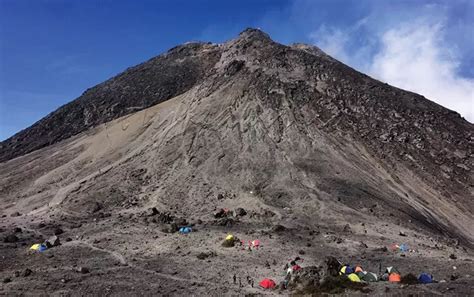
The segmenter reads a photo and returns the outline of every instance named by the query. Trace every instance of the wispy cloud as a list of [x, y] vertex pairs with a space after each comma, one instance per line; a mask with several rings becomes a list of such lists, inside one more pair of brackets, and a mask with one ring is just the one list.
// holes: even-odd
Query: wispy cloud
[[342, 30], [338, 28], [330, 27], [323, 25], [318, 28], [318, 30], [310, 34], [309, 38], [321, 48], [328, 54], [346, 63], [350, 61], [350, 55], [347, 51], [346, 47], [350, 36], [350, 30]]
[[381, 37], [381, 49], [373, 58], [368, 72], [377, 78], [399, 87], [419, 93], [450, 109], [457, 111], [470, 121], [474, 123], [474, 79], [465, 78], [458, 74], [459, 60], [444, 38], [443, 24], [416, 23], [402, 25], [386, 32]]
[[[401, 88], [419, 93], [443, 106], [458, 112], [468, 120], [474, 123], [474, 79], [462, 76], [460, 72], [460, 60], [459, 51], [456, 46], [449, 42], [446, 30], [446, 18], [438, 13], [434, 15], [418, 15], [415, 22], [411, 19], [387, 26], [383, 28], [378, 21], [369, 20], [370, 15], [351, 26], [344, 28], [322, 26], [308, 35], [311, 40], [330, 55], [380, 80]], [[366, 38], [363, 46], [353, 46], [354, 38], [362, 38]], [[364, 36], [364, 31], [372, 33]], [[371, 29], [370, 26], [379, 26]]]

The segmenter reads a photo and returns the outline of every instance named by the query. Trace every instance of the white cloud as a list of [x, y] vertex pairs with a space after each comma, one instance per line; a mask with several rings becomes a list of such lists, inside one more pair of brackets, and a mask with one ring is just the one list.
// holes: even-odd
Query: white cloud
[[459, 63], [449, 46], [444, 40], [442, 24], [417, 23], [401, 25], [397, 28], [389, 30], [381, 36], [381, 47], [379, 51], [374, 57], [368, 70], [369, 74], [381, 80], [401, 88], [419, 93], [443, 106], [458, 112], [470, 121], [474, 123], [474, 80], [462, 77], [457, 74]]
[[349, 43], [350, 39], [360, 35], [359, 28], [368, 24], [366, 17], [363, 22], [358, 22], [350, 29], [329, 28], [322, 26], [309, 36], [312, 41], [329, 54], [347, 64], [380, 80], [395, 86], [418, 93], [443, 106], [458, 112], [468, 120], [474, 123], [474, 79], [465, 78], [458, 74], [459, 60], [454, 53], [454, 48], [447, 42], [442, 21], [434, 22], [422, 18], [417, 22], [397, 24], [397, 26], [375, 34], [376, 41], [354, 50], [350, 48]]
[[311, 33], [309, 37], [315, 44], [322, 49], [328, 54], [336, 58], [345, 63], [348, 63], [350, 60], [349, 56], [346, 51], [346, 44], [349, 39], [349, 32], [345, 31], [335, 28], [329, 28], [323, 25], [315, 32]]

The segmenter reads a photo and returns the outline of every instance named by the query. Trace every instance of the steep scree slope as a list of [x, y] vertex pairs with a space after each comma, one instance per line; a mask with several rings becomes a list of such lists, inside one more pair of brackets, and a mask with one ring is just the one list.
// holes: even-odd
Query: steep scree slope
[[[29, 128], [2, 143], [1, 156], [4, 160], [55, 142], [102, 123], [163, 101], [192, 89], [195, 102], [216, 98], [197, 111], [187, 107], [187, 126], [181, 128], [184, 136], [192, 135], [192, 142], [200, 142], [199, 151], [173, 157], [173, 161], [179, 160], [194, 163], [219, 156], [219, 164], [212, 164], [228, 171], [218, 174], [230, 179], [233, 167], [223, 162], [228, 158], [242, 160], [236, 169], [261, 177], [246, 186], [266, 190], [274, 175], [283, 174], [288, 177], [290, 167], [297, 174], [315, 174], [310, 183], [334, 196], [347, 195], [347, 189], [356, 189], [365, 200], [374, 195], [365, 183], [353, 184], [329, 168], [336, 167], [330, 156], [323, 171], [317, 147], [330, 139], [339, 146], [359, 146], [389, 176], [388, 180], [398, 186], [396, 194], [388, 194], [375, 187], [371, 189], [387, 196], [386, 202], [396, 208], [400, 203], [406, 205], [404, 213], [442, 232], [458, 232], [463, 237], [474, 238], [472, 231], [464, 224], [472, 219], [472, 156], [473, 126], [458, 115], [418, 95], [389, 86], [357, 72], [326, 55], [315, 47], [298, 44], [286, 46], [273, 42], [265, 33], [249, 28], [237, 38], [221, 45], [195, 43], [179, 46], [160, 56], [133, 68], [85, 92], [83, 96], [59, 109]], [[236, 131], [238, 140], [229, 140], [229, 150], [237, 150], [232, 153], [223, 151], [224, 142], [219, 135], [230, 135]], [[276, 162], [276, 156], [286, 151], [296, 153], [295, 161], [287, 156]], [[344, 149], [336, 146], [332, 151], [346, 153]], [[219, 144], [220, 152], [213, 151], [211, 147]], [[173, 145], [167, 144], [164, 148], [174, 150]], [[380, 178], [379, 172], [370, 178]]]

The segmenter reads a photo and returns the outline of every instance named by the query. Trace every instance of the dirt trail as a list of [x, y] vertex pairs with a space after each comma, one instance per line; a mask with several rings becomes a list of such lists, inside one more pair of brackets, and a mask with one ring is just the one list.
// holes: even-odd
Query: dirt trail
[[[74, 240], [63, 244], [64, 247], [71, 246], [85, 246], [95, 251], [103, 252], [108, 254], [120, 262], [121, 265], [129, 267], [136, 270], [155, 275], [161, 278], [187, 283], [205, 285], [211, 288], [214, 287], [219, 287], [223, 285], [214, 282], [204, 281], [199, 279], [189, 278], [184, 278], [167, 274], [161, 273], [154, 270], [147, 269], [134, 264], [126, 260], [125, 256], [118, 252], [103, 248], [101, 248], [87, 242], [78, 240]], [[241, 288], [232, 284], [225, 285], [230, 288], [236, 290], [241, 291], [243, 290], [248, 293], [255, 293], [260, 291], [256, 288], [246, 288], [248, 287]]]

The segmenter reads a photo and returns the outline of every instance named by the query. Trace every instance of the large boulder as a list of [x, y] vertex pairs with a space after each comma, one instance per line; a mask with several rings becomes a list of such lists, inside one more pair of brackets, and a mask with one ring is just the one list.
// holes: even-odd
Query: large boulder
[[170, 224], [165, 225], [162, 229], [163, 232], [168, 233], [176, 233], [179, 229], [177, 225], [178, 224], [172, 223]]
[[235, 221], [231, 218], [224, 217], [214, 221], [215, 225], [228, 227], [232, 227], [234, 225]]
[[166, 212], [162, 212], [158, 214], [157, 218], [158, 222], [168, 224], [174, 221], [174, 216], [170, 214], [172, 213]]
[[57, 236], [53, 236], [49, 238], [43, 243], [49, 248], [54, 247], [55, 247], [60, 245], [60, 241], [58, 237]]
[[214, 218], [222, 218], [227, 216], [227, 212], [223, 209], [221, 209], [213, 213]]
[[174, 222], [178, 227], [183, 227], [188, 226], [188, 223], [186, 219], [182, 218], [176, 218], [175, 217]]
[[86, 267], [79, 267], [75, 270], [78, 272], [82, 274], [87, 274], [91, 271]]
[[330, 276], [334, 276], [335, 277], [339, 275], [339, 272], [342, 265], [341, 264], [335, 257], [330, 256], [326, 258], [326, 263], [327, 267], [326, 274]]
[[9, 234], [11, 235], [7, 235], [4, 239], [4, 242], [7, 243], [14, 243], [18, 241], [19, 240], [17, 236], [13, 234]]
[[27, 268], [21, 273], [21, 276], [26, 277], [30, 276], [33, 272], [31, 269]]
[[284, 225], [277, 224], [275, 225], [271, 228], [272, 233], [273, 232], [276, 233], [280, 233], [286, 231], [286, 227], [282, 226]]
[[246, 209], [240, 208], [238, 208], [234, 210], [233, 213], [235, 217], [239, 217], [239, 216], [241, 217], [246, 215], [248, 213], [244, 210]]
[[54, 235], [60, 235], [64, 233], [64, 231], [59, 227], [58, 227], [54, 229]]
[[320, 267], [314, 266], [308, 266], [292, 272], [289, 278], [288, 283], [288, 288], [297, 290], [302, 291], [311, 291], [315, 290], [319, 287], [321, 278], [321, 271]]
[[146, 216], [154, 216], [159, 214], [159, 212], [157, 208], [155, 207], [151, 207], [153, 208], [149, 208], [146, 212]]

